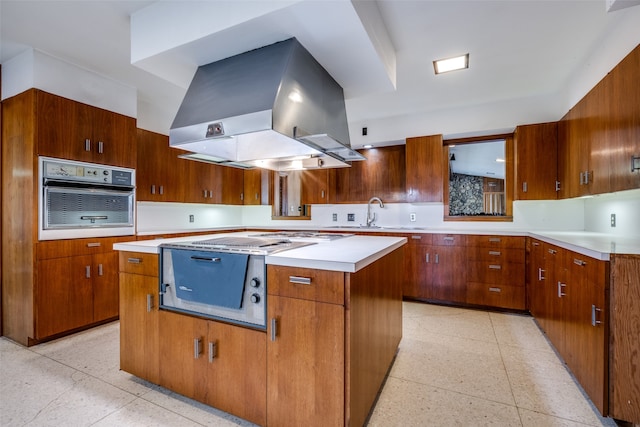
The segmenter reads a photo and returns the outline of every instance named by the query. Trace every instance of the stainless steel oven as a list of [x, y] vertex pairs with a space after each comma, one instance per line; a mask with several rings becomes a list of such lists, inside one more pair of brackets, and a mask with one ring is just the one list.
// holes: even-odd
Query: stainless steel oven
[[229, 236], [224, 236], [199, 241], [164, 244], [160, 245], [161, 276], [160, 281], [160, 307], [169, 310], [194, 314], [202, 316], [266, 330], [266, 318], [267, 288], [265, 262], [265, 255], [284, 250], [296, 248], [312, 244], [308, 242], [292, 242], [288, 240]]
[[128, 235], [135, 235], [135, 170], [118, 167], [44, 157], [39, 157], [39, 240]]

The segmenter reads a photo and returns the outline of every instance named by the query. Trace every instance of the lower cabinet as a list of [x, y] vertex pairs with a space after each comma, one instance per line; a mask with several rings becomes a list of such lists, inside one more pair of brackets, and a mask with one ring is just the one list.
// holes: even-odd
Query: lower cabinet
[[125, 371], [155, 384], [159, 384], [159, 360], [158, 347], [159, 343], [158, 276], [158, 255], [126, 252], [119, 252], [120, 315], [120, 368]]
[[530, 252], [532, 268], [529, 273], [535, 276], [530, 278], [530, 310], [536, 320], [594, 404], [603, 415], [608, 413], [607, 383], [608, 373], [608, 311], [606, 305], [609, 279], [608, 262], [598, 260], [546, 243], [533, 240], [530, 247], [534, 249]]
[[406, 255], [403, 294], [407, 298], [520, 310], [526, 310], [525, 269], [525, 238], [517, 236], [505, 236], [449, 234], [418, 234], [406, 236], [409, 242]]
[[118, 276], [118, 254], [110, 248], [119, 238], [96, 238], [38, 242], [38, 250], [34, 300], [35, 340], [42, 340], [118, 317], [119, 311]]
[[163, 336], [159, 343], [159, 352], [162, 356], [159, 373], [159, 384], [182, 395], [192, 398], [260, 425], [264, 425], [266, 420], [266, 356], [266, 341], [264, 332], [257, 331], [200, 318], [161, 310], [159, 316]]

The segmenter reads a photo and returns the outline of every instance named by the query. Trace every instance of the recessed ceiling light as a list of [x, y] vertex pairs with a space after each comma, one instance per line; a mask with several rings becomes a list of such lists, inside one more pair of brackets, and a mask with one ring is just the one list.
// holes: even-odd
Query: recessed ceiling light
[[438, 60], [433, 61], [434, 68], [435, 74], [439, 74], [451, 71], [457, 70], [464, 69], [469, 67], [469, 54], [467, 54], [455, 57]]

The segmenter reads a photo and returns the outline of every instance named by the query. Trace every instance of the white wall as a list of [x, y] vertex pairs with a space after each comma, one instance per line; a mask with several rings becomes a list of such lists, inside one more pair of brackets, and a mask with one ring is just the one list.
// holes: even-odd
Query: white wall
[[[585, 230], [589, 231], [622, 235], [629, 237], [636, 236], [640, 239], [640, 189], [600, 195], [585, 199]], [[616, 227], [611, 227], [611, 214], [616, 214]]]
[[70, 99], [131, 117], [137, 117], [137, 90], [91, 71], [79, 67], [34, 49], [29, 49], [2, 64], [2, 99], [7, 99], [33, 87]]

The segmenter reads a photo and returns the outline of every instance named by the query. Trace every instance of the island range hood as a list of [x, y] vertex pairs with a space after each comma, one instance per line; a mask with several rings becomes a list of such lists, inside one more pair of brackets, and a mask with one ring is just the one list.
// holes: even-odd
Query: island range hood
[[260, 167], [276, 170], [311, 168], [348, 167], [351, 161], [366, 159], [359, 153], [351, 149], [350, 144], [343, 89], [295, 38], [280, 42], [199, 67], [196, 72], [171, 127], [169, 136], [170, 146], [192, 152], [181, 157], [239, 167]]

